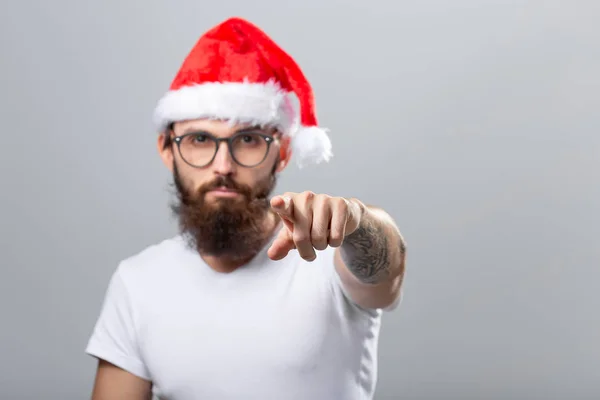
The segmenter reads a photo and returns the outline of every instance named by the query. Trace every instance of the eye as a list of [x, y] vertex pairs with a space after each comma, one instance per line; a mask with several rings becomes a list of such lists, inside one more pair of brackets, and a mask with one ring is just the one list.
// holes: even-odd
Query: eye
[[210, 139], [208, 139], [207, 135], [203, 134], [202, 134], [192, 135], [192, 140], [197, 143], [203, 143]]
[[207, 146], [213, 146], [214, 142], [211, 137], [211, 136], [205, 133], [196, 133], [190, 134], [184, 136], [180, 144], [185, 147], [203, 148]]
[[241, 138], [242, 142], [247, 143], [252, 143], [257, 141], [257, 139], [256, 135], [248, 134], [246, 135], [242, 135]]

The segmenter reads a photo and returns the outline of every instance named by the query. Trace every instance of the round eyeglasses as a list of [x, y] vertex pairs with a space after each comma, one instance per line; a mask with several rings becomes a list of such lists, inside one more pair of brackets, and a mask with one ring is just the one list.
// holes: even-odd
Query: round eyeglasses
[[193, 132], [173, 137], [173, 141], [177, 144], [178, 150], [181, 157], [186, 163], [193, 167], [200, 168], [204, 167], [212, 163], [218, 151], [221, 142], [225, 142], [232, 158], [236, 163], [244, 167], [253, 167], [259, 165], [266, 159], [270, 147], [275, 139], [271, 136], [260, 132], [248, 131], [240, 131], [232, 136], [225, 138], [218, 138], [206, 132]]

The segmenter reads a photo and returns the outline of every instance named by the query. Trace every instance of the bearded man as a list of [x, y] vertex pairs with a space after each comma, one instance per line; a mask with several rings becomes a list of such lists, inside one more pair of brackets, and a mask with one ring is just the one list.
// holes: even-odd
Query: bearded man
[[327, 132], [317, 124], [312, 88], [295, 61], [258, 27], [240, 18], [229, 18], [202, 35], [184, 61], [170, 87], [155, 109], [159, 154], [172, 173], [177, 196], [171, 207], [179, 222], [179, 233], [122, 261], [113, 273], [99, 317], [85, 352], [99, 360], [92, 395], [93, 400], [141, 400], [153, 397], [175, 400], [218, 399], [324, 399], [372, 399], [376, 388], [378, 339], [383, 312], [398, 307], [405, 266], [405, 244], [398, 228], [388, 213], [353, 198], [348, 199], [312, 192], [273, 194], [277, 175], [294, 159], [299, 165], [326, 162], [333, 156]]

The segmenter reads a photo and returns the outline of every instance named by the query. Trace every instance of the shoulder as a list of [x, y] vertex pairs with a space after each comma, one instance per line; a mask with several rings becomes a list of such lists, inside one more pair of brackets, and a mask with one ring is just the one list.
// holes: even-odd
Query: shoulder
[[175, 272], [190, 257], [190, 250], [188, 249], [184, 240], [181, 236], [174, 236], [148, 246], [125, 258], [120, 261], [114, 273], [123, 283], [129, 287], [137, 287], [147, 285], [155, 285], [159, 282]]
[[186, 250], [184, 239], [178, 235], [163, 240], [159, 242], [150, 245], [127, 257], [120, 262], [128, 265], [132, 268], [146, 268], [151, 265], [158, 263], [163, 260], [172, 258], [174, 256], [181, 255]]

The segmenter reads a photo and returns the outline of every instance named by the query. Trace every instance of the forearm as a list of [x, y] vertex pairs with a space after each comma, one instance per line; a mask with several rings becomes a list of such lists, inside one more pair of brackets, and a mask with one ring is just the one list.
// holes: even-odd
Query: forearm
[[340, 249], [340, 255], [347, 269], [361, 282], [367, 284], [377, 284], [398, 278], [403, 272], [404, 266], [405, 242], [398, 228], [390, 216], [379, 208], [361, 205], [363, 212], [358, 228], [346, 237]]

